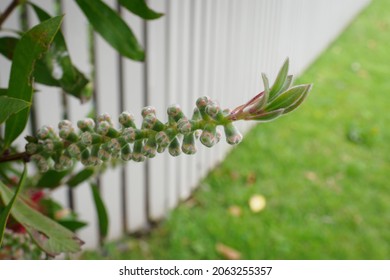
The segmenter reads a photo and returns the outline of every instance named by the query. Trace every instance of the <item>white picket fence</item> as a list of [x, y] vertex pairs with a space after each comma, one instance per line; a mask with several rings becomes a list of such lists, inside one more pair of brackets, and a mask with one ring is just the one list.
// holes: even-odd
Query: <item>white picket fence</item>
[[[165, 14], [161, 19], [146, 22], [123, 10], [123, 16], [146, 49], [147, 59], [145, 63], [122, 59], [123, 67], [120, 71], [118, 54], [100, 37], [96, 34], [96, 87], [98, 96], [97, 105], [98, 112], [107, 112], [115, 118], [123, 107], [141, 119], [140, 112], [144, 105], [156, 106], [158, 118], [166, 120], [166, 106], [175, 103], [180, 104], [186, 114], [191, 115], [197, 96], [206, 95], [218, 100], [223, 108], [233, 108], [245, 102], [262, 90], [261, 72], [267, 72], [272, 81], [286, 57], [290, 57], [291, 73], [299, 74], [318, 56], [369, 1], [365, 0], [170, 0], [164, 1], [150, 0], [149, 4], [152, 8]], [[230, 147], [222, 141], [212, 150], [198, 144], [198, 153], [193, 156], [182, 155], [176, 159], [163, 153], [144, 163], [129, 162], [125, 167], [109, 170], [101, 176], [101, 192], [109, 213], [110, 224], [109, 240], [146, 227], [152, 222], [163, 219], [172, 208], [189, 196], [200, 180], [214, 165], [222, 160]], [[88, 37], [86, 20], [74, 1], [62, 0], [63, 11], [66, 15], [63, 27], [73, 62], [85, 73], [91, 73], [87, 43]], [[89, 226], [78, 233], [86, 243], [85, 248], [95, 248], [99, 241], [97, 220], [89, 186], [85, 184], [74, 189], [72, 202], [81, 219], [88, 222]], [[40, 86], [36, 98], [39, 126], [45, 124], [56, 126], [62, 115], [60, 90], [53, 88]], [[75, 122], [85, 117], [91, 108], [91, 104], [82, 105], [74, 98], [70, 98], [70, 119]], [[0, 57], [0, 87], [7, 87], [10, 63]], [[64, 205], [69, 205], [69, 191], [64, 187], [51, 194]], [[53, 13], [54, 6], [52, 0], [34, 0], [37, 4]], [[18, 17], [16, 13], [6, 23], [5, 27], [12, 28], [18, 25]], [[8, 1], [0, 1], [0, 10], [4, 9]], [[250, 127], [246, 124], [239, 124], [240, 128], [245, 131]], [[105, 1], [115, 9], [116, 1]], [[31, 25], [38, 22], [31, 13]], [[27, 127], [25, 134], [30, 133]]]

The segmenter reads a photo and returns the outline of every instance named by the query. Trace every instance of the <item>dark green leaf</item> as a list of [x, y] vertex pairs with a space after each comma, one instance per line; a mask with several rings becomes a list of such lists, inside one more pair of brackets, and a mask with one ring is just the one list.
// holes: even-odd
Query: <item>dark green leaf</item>
[[36, 185], [36, 187], [41, 188], [54, 188], [60, 186], [62, 180], [69, 172], [68, 170], [64, 171], [60, 171], [50, 170], [45, 173], [43, 173], [38, 182]]
[[[27, 172], [27, 167], [28, 166], [24, 165], [24, 170], [21, 177], [18, 185], [17, 188], [12, 197], [8, 203], [4, 202], [7, 206], [4, 208], [0, 214], [0, 246], [1, 246], [5, 229], [7, 222], [13, 206], [16, 200], [18, 195], [23, 187]], [[0, 180], [0, 186], [3, 188], [9, 189], [3, 184]]]
[[133, 13], [139, 16], [144, 19], [149, 20], [156, 19], [160, 18], [163, 14], [164, 13], [159, 13], [152, 10], [148, 7], [145, 0], [119, 0], [120, 5], [121, 5]]
[[73, 176], [68, 180], [66, 184], [70, 187], [76, 187], [76, 186], [90, 178], [94, 173], [94, 169], [92, 168], [85, 168]]
[[139, 61], [144, 61], [144, 52], [134, 35], [132, 31], [120, 16], [106, 4], [100, 0], [76, 0], [78, 5], [86, 16], [93, 27], [106, 41], [122, 55], [131, 59]]
[[270, 91], [269, 99], [272, 100], [277, 97], [283, 87], [284, 83], [285, 84], [288, 72], [289, 64], [289, 59], [287, 58], [284, 63], [281, 69], [280, 69], [275, 81]]
[[[11, 211], [11, 215], [21, 224], [31, 236], [40, 248], [50, 255], [53, 256], [63, 253], [75, 253], [81, 250], [82, 241], [75, 236], [74, 233], [60, 225], [24, 203], [21, 199], [17, 199]], [[6, 205], [13, 198], [13, 192], [1, 183], [0, 185], [0, 192], [2, 200]]]
[[91, 184], [91, 189], [93, 196], [97, 213], [99, 226], [100, 234], [103, 238], [107, 236], [108, 230], [108, 215], [103, 201], [98, 190], [96, 185], [95, 184]]
[[273, 111], [279, 109], [284, 109], [286, 110], [295, 103], [310, 90], [311, 85], [299, 85], [293, 87], [286, 91], [282, 93], [276, 98], [266, 107], [266, 111], [268, 112]]
[[0, 96], [0, 106], [1, 110], [0, 111], [0, 124], [1, 124], [5, 121], [11, 116], [28, 107], [32, 105], [31, 104], [30, 102], [23, 101], [25, 100], [10, 97], [3, 95], [5, 96]]
[[[13, 57], [13, 64], [12, 62], [8, 91], [8, 96], [24, 100], [31, 103], [33, 91], [32, 82], [32, 75], [35, 61], [49, 48], [49, 46], [60, 27], [63, 17], [55, 17], [40, 24], [34, 27], [23, 35], [16, 47]], [[27, 122], [29, 113], [29, 108], [26, 108], [9, 118], [6, 123], [4, 142], [6, 148], [21, 134]]]
[[19, 39], [14, 37], [1, 37], [0, 40], [0, 54], [1, 54], [5, 57], [10, 60], [12, 60], [14, 51]]
[[88, 224], [85, 222], [74, 220], [59, 220], [58, 223], [68, 229], [74, 232], [86, 226]]
[[2, 88], [0, 88], [0, 96], [4, 96], [7, 95], [8, 89]]
[[[89, 81], [85, 77], [72, 63], [66, 44], [64, 37], [61, 31], [59, 31], [54, 38], [53, 43], [51, 47], [43, 59], [43, 61], [47, 66], [50, 71], [50, 77], [58, 83], [64, 91], [78, 98], [83, 101], [87, 100], [91, 97], [86, 90], [84, 90]], [[33, 4], [31, 4], [40, 21], [45, 21], [51, 17], [49, 14], [39, 7]], [[36, 76], [40, 76], [37, 68], [36, 70]]]

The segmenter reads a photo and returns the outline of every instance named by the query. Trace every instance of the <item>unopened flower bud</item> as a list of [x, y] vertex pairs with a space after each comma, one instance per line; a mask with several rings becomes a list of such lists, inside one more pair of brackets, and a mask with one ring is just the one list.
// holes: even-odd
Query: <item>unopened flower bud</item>
[[163, 146], [157, 145], [157, 149], [156, 149], [158, 153], [162, 153], [166, 150], [167, 146]]
[[190, 133], [186, 135], [183, 138], [182, 148], [181, 148], [184, 153], [189, 155], [194, 154], [195, 154], [197, 150], [196, 147], [195, 142], [195, 138], [194, 133]]
[[89, 146], [93, 144], [97, 144], [102, 142], [103, 141], [103, 137], [100, 135], [95, 133], [87, 132], [83, 132], [81, 135], [81, 141], [84, 145]]
[[156, 109], [152, 106], [147, 106], [143, 108], [141, 112], [141, 114], [144, 118], [149, 115], [151, 115], [155, 116], [156, 114]]
[[166, 147], [169, 145], [174, 138], [175, 136], [175, 132], [171, 129], [166, 129], [168, 130], [158, 132], [155, 137], [156, 141], [156, 142], [159, 146]]
[[157, 147], [156, 141], [154, 137], [149, 137], [145, 144], [144, 145], [142, 149], [143, 154], [147, 157], [150, 158], [151, 158], [155, 157], [157, 150], [156, 151]]
[[118, 154], [120, 151], [122, 147], [122, 146], [119, 140], [115, 138], [114, 138], [109, 141], [111, 142], [108, 142], [108, 146], [110, 150], [111, 150], [113, 154]]
[[179, 141], [177, 137], [175, 137], [169, 145], [169, 153], [173, 156], [175, 157], [180, 155], [181, 153], [180, 145]]
[[132, 127], [132, 128], [136, 128], [136, 126], [134, 122], [134, 116], [128, 112], [122, 112], [119, 117], [119, 122], [123, 127], [127, 128]]
[[231, 145], [235, 145], [241, 142], [243, 137], [242, 136], [242, 135], [234, 125], [232, 122], [230, 122], [224, 126], [224, 130], [226, 138], [227, 143]]
[[39, 170], [39, 171], [43, 173], [48, 171], [50, 168], [49, 162], [48, 159], [47, 159], [42, 156], [38, 154], [36, 154], [31, 156], [31, 159], [35, 161]]
[[63, 139], [72, 142], [77, 142], [78, 140], [78, 136], [74, 131], [73, 127], [63, 127], [59, 132], [59, 136]]
[[88, 148], [85, 148], [81, 153], [81, 163], [86, 166], [88, 166], [92, 165], [90, 159], [91, 158], [90, 151]]
[[216, 126], [213, 124], [206, 124], [206, 125], [200, 137], [200, 139], [201, 143], [207, 147], [211, 147], [215, 145], [217, 143]]
[[44, 152], [50, 153], [54, 151], [54, 145], [53, 140], [49, 139], [47, 139], [43, 141], [42, 146]]
[[98, 154], [98, 158], [102, 160], [102, 161], [106, 161], [110, 160], [111, 156], [111, 155], [107, 149], [104, 149], [103, 144], [102, 147], [99, 149]]
[[109, 122], [105, 121], [100, 121], [98, 125], [97, 130], [98, 133], [103, 136], [107, 136], [111, 138], [114, 138], [119, 136], [120, 134], [116, 129], [112, 127], [112, 126]]
[[168, 106], [167, 112], [168, 116], [169, 116], [176, 122], [180, 120], [184, 115], [181, 109], [178, 105], [173, 105], [169, 107]]
[[132, 153], [131, 149], [130, 144], [129, 145], [128, 143], [124, 145], [121, 150], [121, 156], [122, 160], [127, 161], [131, 160], [132, 158]]
[[165, 129], [165, 125], [160, 121], [159, 121], [155, 115], [150, 114], [148, 115], [143, 118], [142, 128], [146, 129], [150, 129], [156, 131], [161, 131]]
[[93, 144], [91, 148], [90, 157], [89, 161], [90, 165], [95, 166], [101, 165], [102, 164], [102, 160], [100, 159], [98, 155], [100, 148], [101, 145], [99, 144]]
[[197, 99], [196, 104], [197, 108], [198, 108], [201, 115], [202, 119], [207, 120], [211, 119], [210, 118], [210, 117], [206, 112], [206, 107], [211, 101], [211, 100], [208, 96], [204, 96]]
[[64, 155], [61, 155], [59, 159], [59, 163], [63, 168], [65, 170], [70, 168], [73, 164], [72, 160], [68, 155], [62, 154]]
[[143, 140], [136, 140], [134, 143], [133, 151], [132, 155], [132, 159], [137, 162], [141, 162], [145, 160], [145, 156], [142, 154]]
[[80, 158], [81, 154], [81, 150], [80, 145], [79, 145], [75, 143], [74, 143], [70, 145], [69, 145], [67, 149], [68, 153], [72, 156], [70, 157], [78, 158], [76, 159]]
[[206, 106], [205, 111], [209, 116], [215, 119], [220, 111], [220, 107], [217, 103], [212, 101], [213, 102], [208, 102], [210, 103]]
[[37, 134], [37, 138], [41, 140], [44, 140], [51, 137], [54, 131], [52, 127], [50, 126], [44, 126], [39, 129], [38, 128]]
[[112, 121], [111, 116], [107, 113], [103, 113], [101, 114], [97, 117], [97, 119], [98, 123], [103, 122], [107, 122], [111, 125], [113, 124]]
[[36, 153], [40, 150], [41, 150], [40, 146], [36, 143], [29, 142], [31, 143], [27, 143], [25, 147], [26, 152], [31, 155]]
[[206, 96], [201, 96], [203, 97], [199, 97], [196, 102], [196, 105], [199, 109], [204, 108], [207, 106], [210, 101], [210, 97]]
[[86, 132], [86, 131], [93, 132], [95, 127], [95, 123], [93, 119], [89, 118], [86, 118], [86, 119], [78, 121], [77, 124], [78, 127], [81, 131]]
[[72, 127], [72, 123], [68, 120], [61, 120], [58, 124], [58, 129], [62, 130], [60, 129], [67, 127], [69, 128]]
[[[133, 143], [137, 138], [137, 134], [139, 134], [140, 133], [139, 130], [136, 129], [132, 127], [127, 127], [129, 128], [125, 128], [122, 133], [122, 137], [124, 138], [126, 142], [131, 143]], [[136, 132], [138, 131], [138, 133]]]
[[177, 123], [177, 127], [179, 132], [183, 134], [186, 134], [192, 131], [192, 125], [190, 121], [186, 117], [182, 117]]

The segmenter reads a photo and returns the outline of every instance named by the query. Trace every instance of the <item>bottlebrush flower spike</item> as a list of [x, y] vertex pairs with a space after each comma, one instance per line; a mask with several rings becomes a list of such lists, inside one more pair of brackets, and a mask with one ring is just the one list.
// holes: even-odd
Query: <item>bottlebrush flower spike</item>
[[239, 120], [253, 120], [261, 122], [269, 121], [295, 110], [304, 100], [311, 89], [310, 84], [292, 86], [292, 76], [288, 74], [289, 62], [288, 58], [284, 63], [275, 80], [274, 84], [270, 88], [267, 76], [262, 74], [264, 90], [246, 103], [232, 110], [222, 110], [217, 102], [206, 96], [198, 98], [191, 118], [187, 117], [178, 105], [170, 106], [167, 110], [168, 120], [164, 123], [157, 118], [155, 108], [150, 106], [143, 108], [141, 127], [137, 129], [134, 116], [127, 112], [121, 113], [118, 119], [121, 126], [117, 128], [108, 114], [102, 114], [98, 116], [96, 122], [92, 119], [88, 118], [77, 122], [78, 132], [69, 120], [63, 120], [58, 125], [58, 134], [51, 126], [45, 126], [37, 131], [36, 137], [27, 136], [26, 153], [36, 162], [39, 169], [44, 173], [52, 168], [62, 170], [70, 168], [76, 160], [88, 166], [96, 166], [113, 159], [130, 160], [141, 162], [148, 158], [152, 158], [166, 150], [173, 156], [178, 156], [182, 153], [190, 155], [196, 153], [196, 140], [199, 139], [202, 144], [208, 147], [212, 147], [218, 143], [221, 137], [218, 127], [223, 126], [227, 143], [234, 145], [241, 142], [242, 136], [232, 122]]

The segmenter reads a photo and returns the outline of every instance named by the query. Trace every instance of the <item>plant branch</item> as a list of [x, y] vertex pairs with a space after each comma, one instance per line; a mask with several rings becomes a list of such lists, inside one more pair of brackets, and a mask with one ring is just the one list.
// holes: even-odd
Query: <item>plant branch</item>
[[5, 10], [1, 15], [0, 13], [0, 27], [1, 29], [2, 25], [4, 22], [13, 11], [20, 3], [20, 1], [18, 0], [13, 0]]
[[0, 158], [0, 163], [4, 162], [15, 161], [21, 160], [25, 162], [28, 162], [30, 158], [30, 156], [27, 152], [23, 152], [21, 153], [12, 154], [8, 155], [4, 155], [1, 157]]

